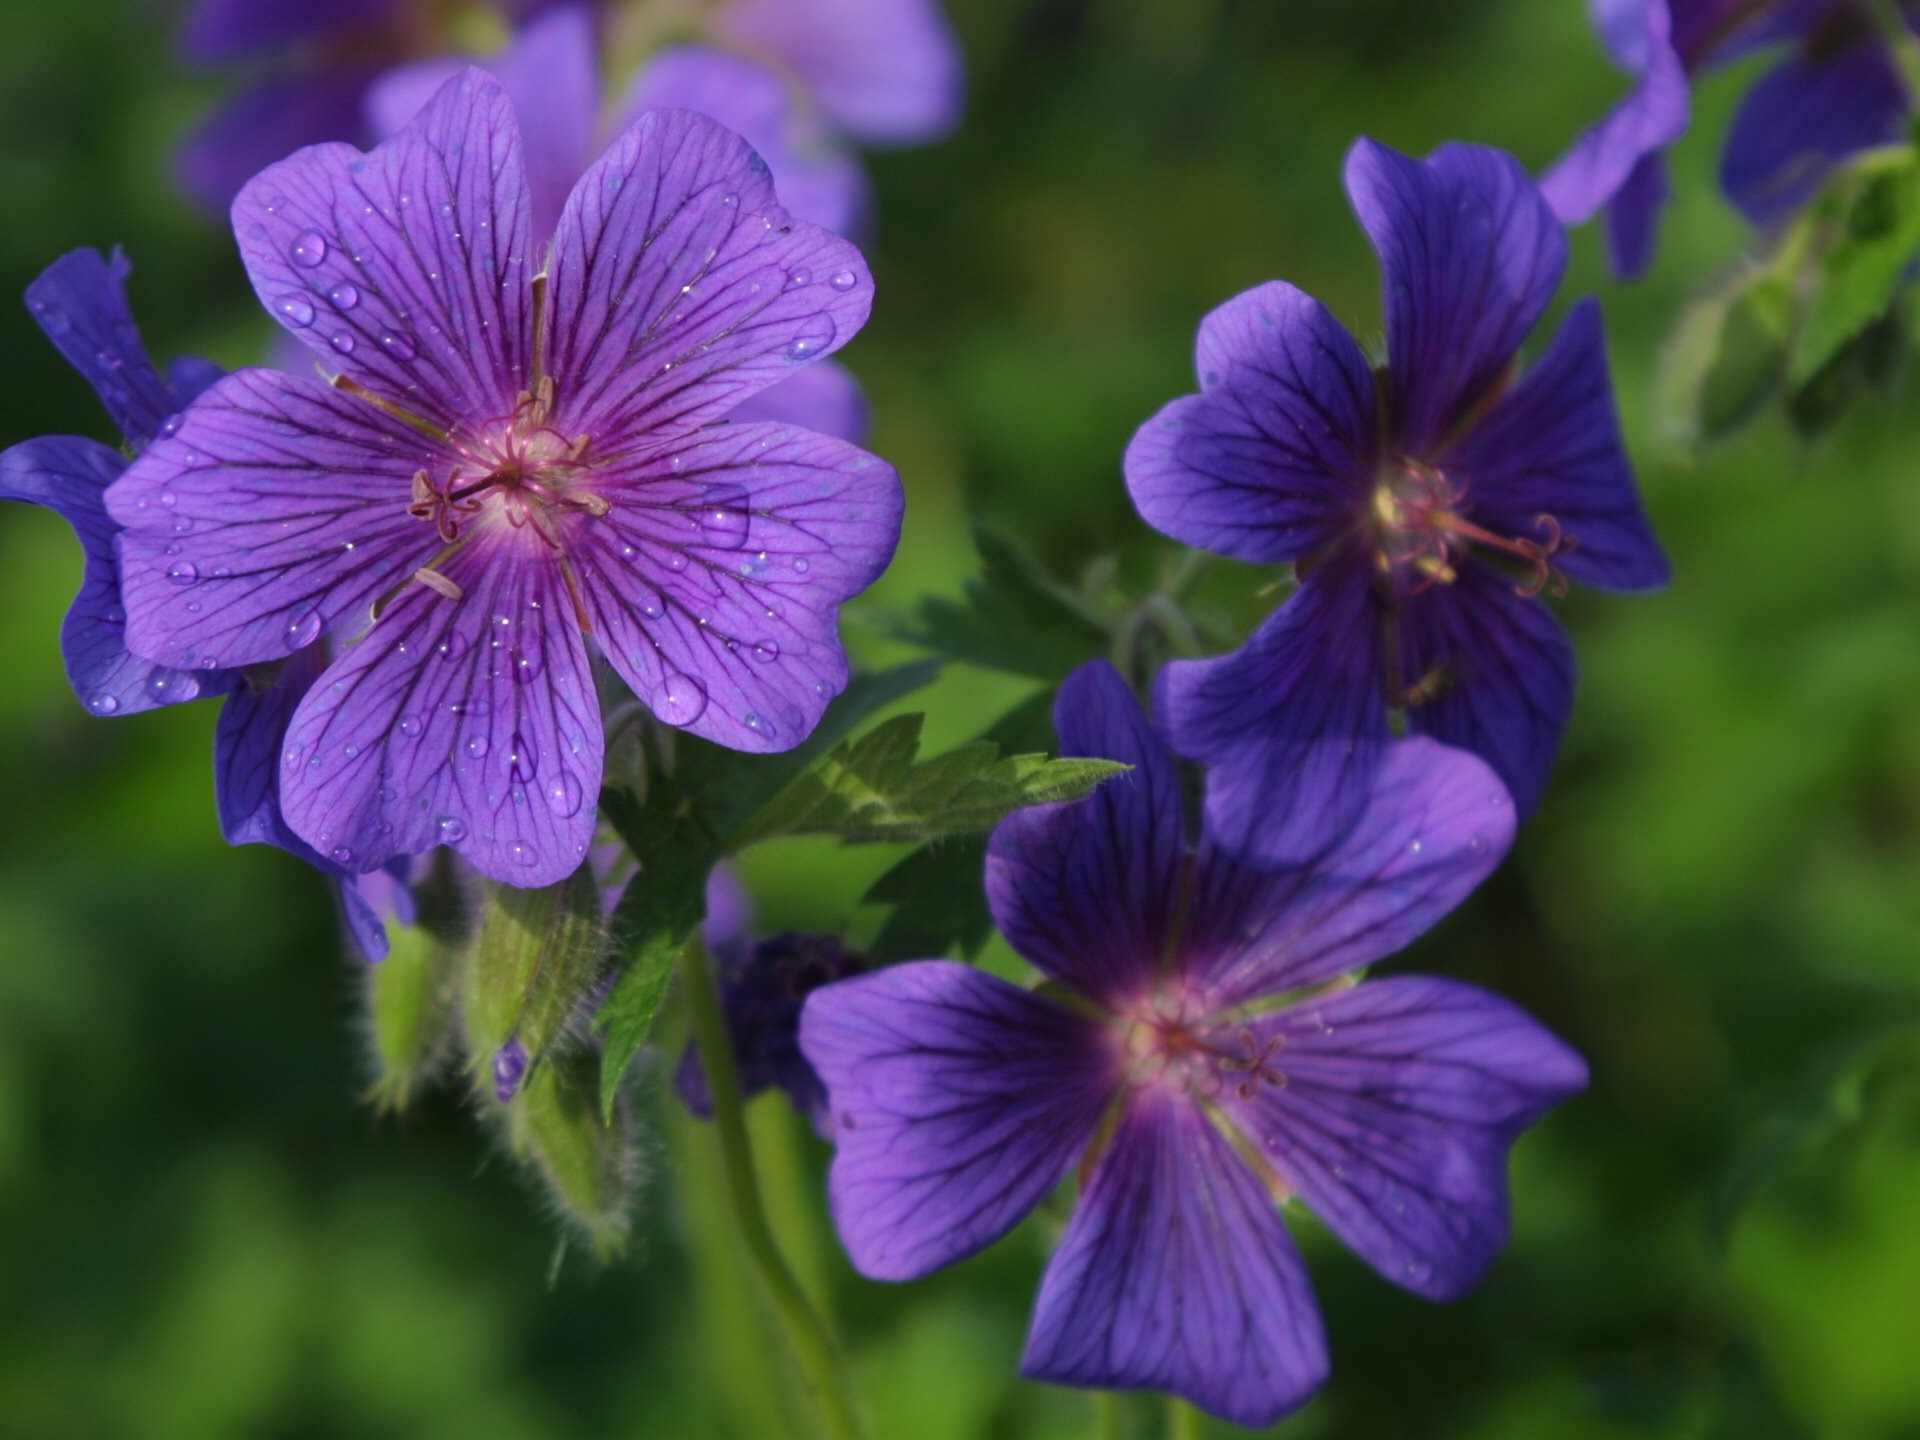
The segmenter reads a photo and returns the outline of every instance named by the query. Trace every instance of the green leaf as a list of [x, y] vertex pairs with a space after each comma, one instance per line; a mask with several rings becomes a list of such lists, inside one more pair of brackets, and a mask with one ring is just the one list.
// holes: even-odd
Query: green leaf
[[982, 882], [986, 845], [985, 836], [937, 840], [911, 852], [876, 880], [863, 898], [863, 903], [894, 907], [866, 952], [877, 966], [906, 959], [942, 957], [956, 947], [969, 958], [978, 953], [991, 933], [992, 922]]
[[1657, 428], [1668, 443], [1684, 450], [1725, 437], [1748, 423], [1779, 394], [1786, 380], [1794, 310], [1791, 287], [1784, 274], [1755, 266], [1685, 307], [1662, 355], [1655, 403]]
[[1106, 777], [1128, 767], [1110, 761], [1089, 759], [1051, 760], [1035, 753], [1001, 757], [998, 744], [983, 740], [916, 764], [924, 715], [910, 713], [884, 722], [856, 741], [842, 743], [813, 769], [797, 778], [735, 837], [735, 848], [782, 835], [828, 834], [850, 841], [914, 841], [985, 832], [1007, 814], [1030, 805], [1081, 798]]
[[926, 660], [855, 677], [829, 707], [810, 739], [789, 753], [751, 756], [681, 734], [671, 736], [670, 753], [649, 769], [645, 801], [623, 789], [609, 786], [602, 794], [602, 812], [621, 837], [639, 866], [617, 905], [612, 924], [618, 950], [630, 958], [595, 1018], [605, 1035], [605, 1058], [601, 1073], [601, 1104], [611, 1116], [625, 1071], [646, 1040], [668, 988], [678, 953], [705, 916], [705, 881], [714, 864], [731, 849], [742, 826], [870, 713], [930, 683], [942, 669], [939, 660]]
[[1870, 174], [1849, 199], [1836, 198], [1835, 204], [1844, 207], [1844, 219], [1835, 238], [1820, 257], [1792, 353], [1790, 380], [1797, 387], [1814, 378], [1852, 339], [1889, 310], [1916, 254], [1920, 254], [1920, 158], [1909, 151], [1897, 166]]
[[1084, 661], [1108, 652], [1111, 624], [1089, 598], [1050, 577], [1036, 559], [996, 528], [977, 524], [972, 537], [984, 563], [981, 574], [965, 582], [963, 600], [929, 597], [909, 616], [896, 618], [886, 627], [893, 637], [949, 657], [991, 669], [1053, 681]]

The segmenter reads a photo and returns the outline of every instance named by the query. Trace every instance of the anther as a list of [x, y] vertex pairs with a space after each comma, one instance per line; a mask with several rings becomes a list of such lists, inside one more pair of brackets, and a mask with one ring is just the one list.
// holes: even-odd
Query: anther
[[458, 601], [464, 598], [464, 590], [459, 584], [440, 572], [427, 567], [422, 567], [413, 573], [412, 579], [450, 600]]

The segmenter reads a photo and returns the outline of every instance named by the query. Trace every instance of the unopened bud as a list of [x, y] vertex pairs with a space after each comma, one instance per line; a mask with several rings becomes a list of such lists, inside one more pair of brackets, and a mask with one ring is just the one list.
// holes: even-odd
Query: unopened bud
[[[491, 884], [486, 889], [480, 928], [470, 952], [466, 972], [464, 1006], [468, 1051], [476, 1070], [504, 1100], [511, 1098], [521, 1079], [563, 1034], [579, 1000], [598, 979], [608, 948], [595, 880], [585, 865], [569, 879], [536, 890]], [[499, 1054], [510, 1042], [518, 1044], [521, 1061], [509, 1054], [503, 1070]]]
[[387, 954], [364, 969], [367, 1030], [375, 1075], [368, 1096], [380, 1109], [401, 1110], [428, 1083], [453, 1051], [450, 1033], [458, 954], [459, 896], [449, 867], [442, 861], [428, 869], [402, 903], [368, 904], [369, 921], [383, 925]]
[[540, 1179], [559, 1213], [589, 1241], [599, 1258], [612, 1259], [623, 1250], [631, 1224], [631, 1207], [639, 1172], [637, 1146], [623, 1107], [609, 1121], [598, 1104], [600, 1057], [596, 1050], [584, 1049], [555, 1056], [532, 1071], [506, 1111], [509, 1140], [514, 1152]]

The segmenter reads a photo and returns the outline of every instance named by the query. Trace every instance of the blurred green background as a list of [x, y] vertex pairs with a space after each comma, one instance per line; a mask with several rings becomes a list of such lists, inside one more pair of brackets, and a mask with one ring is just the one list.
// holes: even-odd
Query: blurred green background
[[[1443, 1309], [1400, 1295], [1297, 1216], [1329, 1323], [1334, 1379], [1279, 1436], [1479, 1439], [1920, 1437], [1920, 428], [1909, 378], [1809, 446], [1777, 418], [1696, 460], [1660, 452], [1649, 427], [1655, 363], [1673, 313], [1750, 239], [1711, 186], [1718, 137], [1749, 68], [1704, 85], [1656, 270], [1633, 288], [1607, 279], [1594, 234], [1579, 235], [1569, 291], [1604, 296], [1628, 437], [1678, 578], [1655, 597], [1576, 596], [1563, 607], [1584, 662], [1583, 692], [1553, 790], [1503, 871], [1403, 963], [1490, 984], [1526, 1004], [1591, 1057], [1593, 1091], [1548, 1119], [1516, 1152], [1514, 1243], [1473, 1297]], [[76, 547], [53, 515], [8, 505], [0, 527], [0, 1437], [766, 1437], [795, 1426], [786, 1376], [717, 1217], [710, 1140], [666, 1103], [649, 1103], [640, 1244], [611, 1269], [558, 1250], [559, 1228], [457, 1095], [435, 1095], [396, 1122], [367, 1109], [356, 967], [343, 957], [322, 885], [282, 854], [222, 845], [211, 812], [209, 705], [111, 723], [86, 717], [64, 684], [55, 637], [79, 573]], [[1453, 137], [1504, 145], [1538, 168], [1620, 92], [1575, 0], [950, 0], [972, 73], [968, 124], [946, 145], [877, 157], [876, 318], [845, 357], [871, 390], [878, 448], [905, 475], [910, 507], [900, 562], [847, 624], [869, 660], [905, 654], [871, 622], [973, 572], [968, 515], [989, 515], [1069, 576], [1105, 549], [1144, 575], [1164, 549], [1130, 512], [1117, 463], [1133, 427], [1190, 384], [1191, 333], [1203, 311], [1262, 279], [1290, 278], [1377, 341], [1378, 275], [1338, 184], [1342, 154], [1358, 132], [1418, 153]], [[250, 361], [266, 337], [227, 238], [173, 196], [169, 147], [222, 82], [173, 63], [161, 8], [76, 0], [11, 9], [0, 69], [0, 296], [74, 245], [127, 245], [136, 307], [154, 351]], [[1064, 1437], [1088, 1432], [1086, 1398], [1013, 1379], [1049, 1220], [935, 1279], [899, 1289], [859, 1281], [833, 1248], [818, 1198], [825, 1149], [773, 1098], [752, 1113], [788, 1243], [843, 1325], [878, 1440]], [[764, 928], [874, 926], [857, 899], [891, 855], [786, 844], [747, 865]], [[10, 301], [0, 307], [0, 444], [49, 430], [107, 436], [92, 397]], [[928, 697], [935, 741], [969, 736], [1031, 690], [1019, 681], [955, 670]], [[1270, 575], [1222, 566], [1202, 599], [1243, 629], [1265, 610]], [[1127, 1433], [1159, 1434], [1156, 1402], [1126, 1401]]]

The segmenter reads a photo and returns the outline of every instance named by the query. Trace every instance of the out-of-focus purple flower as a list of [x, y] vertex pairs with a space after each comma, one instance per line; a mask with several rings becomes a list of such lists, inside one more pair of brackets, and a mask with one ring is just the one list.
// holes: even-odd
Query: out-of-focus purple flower
[[496, 1052], [493, 1061], [494, 1092], [496, 1100], [503, 1105], [510, 1102], [518, 1092], [529, 1066], [530, 1058], [522, 1041], [515, 1035], [509, 1038]]
[[[795, 217], [856, 238], [867, 208], [867, 185], [860, 163], [821, 131], [811, 113], [798, 106], [785, 80], [753, 62], [709, 47], [682, 45], [658, 53], [639, 73], [611, 134], [625, 130], [649, 109], [686, 109], [705, 114], [744, 138], [767, 164], [783, 206]], [[520, 30], [506, 50], [484, 66], [496, 75], [514, 104], [528, 167], [533, 233], [538, 248], [551, 236], [567, 197], [603, 144], [597, 39], [591, 10], [582, 4], [554, 6]], [[842, 366], [829, 361], [802, 370], [744, 402], [729, 418], [793, 423], [858, 444], [865, 440], [868, 413], [858, 384]], [[368, 90], [367, 107], [374, 131], [384, 139], [399, 132], [446, 81], [465, 67], [457, 60], [443, 59], [395, 68]]]
[[1294, 563], [1301, 585], [1235, 654], [1170, 664], [1158, 696], [1164, 727], [1181, 752], [1208, 765], [1208, 824], [1220, 842], [1269, 861], [1301, 860], [1359, 810], [1396, 724], [1485, 757], [1527, 814], [1540, 798], [1573, 700], [1572, 649], [1538, 594], [1572, 579], [1619, 590], [1660, 585], [1668, 570], [1643, 513], [1617, 427], [1597, 305], [1577, 304], [1544, 355], [1515, 383], [1516, 352], [1555, 293], [1566, 259], [1564, 232], [1516, 161], [1497, 150], [1449, 144], [1421, 163], [1363, 139], [1347, 157], [1347, 191], [1384, 265], [1388, 362], [1377, 371], [1326, 308], [1289, 284], [1274, 281], [1227, 302], [1202, 322], [1196, 353], [1202, 393], [1174, 401], [1135, 435], [1125, 458], [1128, 486], [1143, 518], [1178, 541], [1260, 564]]
[[[865, 961], [831, 937], [789, 932], [717, 955], [719, 994], [743, 1099], [775, 1086], [784, 1091], [796, 1110], [812, 1119], [824, 1134], [827, 1130], [826, 1094], [816, 1073], [800, 1051], [798, 1036], [802, 1004], [816, 988], [865, 971]], [[691, 1043], [685, 1048], [675, 1076], [676, 1091], [689, 1110], [703, 1119], [711, 1117], [711, 1098], [698, 1050]]]
[[878, 1279], [912, 1279], [968, 1255], [1007, 1233], [1077, 1166], [1079, 1202], [1042, 1282], [1021, 1370], [1029, 1377], [1094, 1388], [1166, 1388], [1239, 1425], [1265, 1425], [1302, 1403], [1326, 1377], [1325, 1339], [1306, 1276], [1276, 1207], [1296, 1195], [1386, 1279], [1428, 1299], [1453, 1299], [1474, 1284], [1508, 1235], [1507, 1150], [1524, 1128], [1586, 1083], [1581, 1059], [1513, 1005], [1465, 984], [1413, 975], [1351, 983], [1351, 973], [1412, 941], [1467, 894], [1504, 855], [1515, 821], [1509, 798], [1482, 762], [1424, 739], [1399, 741], [1377, 773], [1362, 814], [1311, 867], [1247, 869], [1202, 837], [1189, 845], [1175, 763], [1112, 668], [1098, 661], [1069, 677], [1054, 711], [1064, 753], [1117, 758], [1135, 767], [1084, 801], [1016, 813], [991, 838], [985, 882], [997, 925], [1048, 980], [1036, 993], [949, 961], [915, 961], [817, 990], [803, 1010], [800, 1046], [826, 1085], [837, 1148], [828, 1188], [837, 1228], [857, 1268]]
[[[1659, 215], [1667, 194], [1664, 151], [1687, 127], [1690, 77], [1771, 44], [1788, 42], [1792, 52], [1748, 91], [1728, 133], [1720, 172], [1727, 195], [1757, 225], [1769, 224], [1802, 205], [1833, 164], [1854, 152], [1901, 138], [1913, 109], [1879, 19], [1858, 0], [1594, 0], [1595, 23], [1613, 59], [1637, 78], [1633, 89], [1609, 115], [1587, 131], [1541, 181], [1542, 191], [1563, 222], [1580, 223], [1607, 208], [1610, 251], [1617, 272], [1636, 275], [1651, 260]], [[1904, 3], [1897, 7], [1909, 25], [1920, 29], [1920, 6]]]
[[902, 491], [889, 465], [840, 441], [775, 423], [712, 425], [750, 395], [846, 343], [870, 310], [871, 277], [853, 245], [788, 216], [745, 143], [702, 116], [652, 111], [583, 176], [560, 219], [546, 269], [537, 263], [517, 123], [500, 83], [475, 69], [449, 82], [407, 130], [368, 154], [340, 145], [309, 149], [255, 177], [234, 205], [241, 252], [262, 302], [336, 374], [332, 384], [257, 369], [220, 381], [112, 487], [131, 646], [184, 669], [277, 661], [332, 636], [346, 646], [296, 708], [281, 757], [282, 807], [292, 829], [350, 872], [446, 843], [491, 878], [520, 885], [550, 884], [578, 866], [592, 835], [604, 747], [585, 636], [662, 721], [740, 750], [779, 751], [802, 741], [847, 678], [836, 607], [879, 575], [898, 540]]

